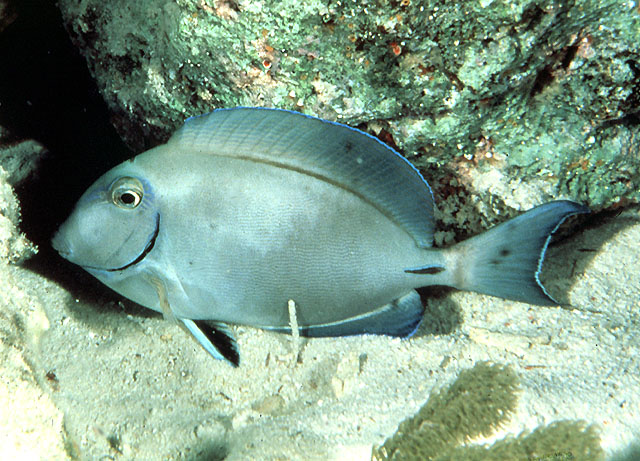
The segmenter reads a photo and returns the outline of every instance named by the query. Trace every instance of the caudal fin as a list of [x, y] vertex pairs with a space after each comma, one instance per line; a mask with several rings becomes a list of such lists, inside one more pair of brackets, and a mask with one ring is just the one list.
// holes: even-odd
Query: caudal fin
[[532, 209], [517, 217], [495, 227], [482, 234], [462, 242], [454, 247], [453, 251], [458, 254], [456, 284], [457, 288], [538, 305], [554, 305], [559, 304], [549, 296], [539, 281], [539, 275], [547, 246], [554, 231], [569, 216], [580, 213], [589, 213], [589, 208], [575, 202], [562, 200], [548, 203]]

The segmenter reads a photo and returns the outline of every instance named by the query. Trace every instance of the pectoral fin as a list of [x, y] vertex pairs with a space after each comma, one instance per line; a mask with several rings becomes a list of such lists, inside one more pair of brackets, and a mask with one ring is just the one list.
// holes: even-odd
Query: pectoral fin
[[186, 331], [214, 358], [220, 360], [226, 360], [236, 368], [239, 364], [239, 355], [236, 343], [232, 333], [227, 325], [220, 323], [215, 323], [209, 324], [203, 321], [196, 321], [189, 319], [184, 319], [180, 318], [178, 320], [185, 331]]

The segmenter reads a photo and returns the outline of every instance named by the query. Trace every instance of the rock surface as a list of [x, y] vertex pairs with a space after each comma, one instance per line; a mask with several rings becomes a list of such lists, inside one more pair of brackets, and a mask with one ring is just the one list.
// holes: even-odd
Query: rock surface
[[[440, 198], [460, 208], [492, 217], [513, 207], [520, 209], [561, 195], [600, 207], [639, 198], [640, 174], [638, 167], [640, 100], [640, 15], [634, 2], [611, 0], [525, 0], [464, 2], [410, 1], [406, 2], [251, 0], [227, 1], [197, 0], [132, 2], [125, 1], [65, 0], [59, 2], [70, 33], [89, 65], [125, 139], [139, 151], [164, 139], [187, 118], [216, 108], [242, 105], [277, 106], [363, 127], [393, 145], [425, 171]], [[450, 213], [443, 214], [453, 225], [464, 221], [468, 215], [451, 222]], [[492, 187], [482, 186], [489, 177]]]

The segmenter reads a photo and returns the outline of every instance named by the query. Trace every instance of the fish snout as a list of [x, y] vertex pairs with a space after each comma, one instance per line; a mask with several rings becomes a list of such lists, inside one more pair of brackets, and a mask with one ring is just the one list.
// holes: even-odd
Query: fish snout
[[52, 247], [64, 258], [69, 260], [72, 256], [72, 249], [70, 244], [64, 233], [62, 227], [56, 231], [51, 241]]

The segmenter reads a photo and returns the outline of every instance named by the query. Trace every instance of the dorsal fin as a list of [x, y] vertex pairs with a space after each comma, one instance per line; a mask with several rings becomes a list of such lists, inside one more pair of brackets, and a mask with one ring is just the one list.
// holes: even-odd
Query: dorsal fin
[[434, 225], [432, 193], [428, 185], [419, 173], [406, 159], [374, 137], [354, 128], [289, 111], [276, 109], [239, 107], [232, 109], [219, 109], [208, 114], [188, 119], [183, 127], [176, 132], [168, 143], [183, 149], [196, 150], [205, 154], [234, 157], [270, 164], [307, 174], [348, 190], [370, 203], [408, 232], [420, 247], [428, 247], [432, 245]]

